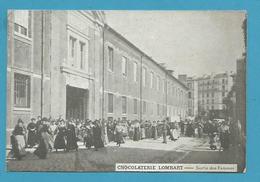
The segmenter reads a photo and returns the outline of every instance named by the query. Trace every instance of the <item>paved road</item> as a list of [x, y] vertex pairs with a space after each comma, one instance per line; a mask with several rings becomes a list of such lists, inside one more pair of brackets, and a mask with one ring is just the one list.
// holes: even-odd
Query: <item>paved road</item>
[[53, 152], [48, 155], [48, 159], [42, 160], [32, 154], [32, 150], [28, 151], [27, 155], [22, 161], [11, 160], [7, 160], [7, 170], [12, 171], [101, 171], [114, 171], [115, 163], [235, 163], [237, 158], [232, 157], [233, 152], [227, 152], [227, 153], [209, 150], [208, 145], [205, 139], [184, 138], [184, 137], [175, 142], [171, 141], [166, 144], [162, 144], [162, 139], [154, 140], [144, 140], [136, 142], [132, 141], [128, 141], [120, 147], [119, 147], [112, 143], [98, 151], [94, 151], [94, 149], [87, 150], [82, 145], [78, 152], [65, 152], [61, 151], [57, 152]]

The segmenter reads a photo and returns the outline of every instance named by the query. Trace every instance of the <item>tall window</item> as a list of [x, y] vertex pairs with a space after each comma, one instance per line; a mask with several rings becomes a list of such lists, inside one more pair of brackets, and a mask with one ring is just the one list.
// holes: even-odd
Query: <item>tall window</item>
[[137, 114], [137, 99], [134, 99], [134, 104], [133, 102], [134, 106], [133, 104], [134, 108], [134, 114]]
[[127, 76], [127, 58], [123, 56], [122, 59], [122, 74], [125, 76]]
[[81, 69], [85, 69], [85, 65], [86, 55], [86, 44], [82, 42], [78, 43], [80, 44], [80, 67]]
[[191, 98], [191, 92], [188, 92], [188, 98]]
[[163, 80], [162, 83], [162, 90], [164, 94], [165, 91], [165, 80]]
[[142, 77], [143, 86], [146, 86], [146, 68], [144, 67], [143, 66]]
[[24, 36], [28, 36], [29, 19], [29, 11], [25, 10], [15, 10], [14, 13], [14, 23], [15, 21], [14, 28], [15, 32], [16, 32]]
[[122, 114], [126, 114], [127, 112], [127, 98], [124, 96], [122, 96]]
[[153, 88], [153, 87], [154, 73], [152, 71], [150, 74], [150, 87]]
[[108, 113], [113, 113], [113, 94], [109, 93], [108, 94]]
[[157, 76], [157, 90], [161, 89], [160, 88], [160, 78], [161, 77]]
[[29, 108], [30, 106], [30, 77], [26, 75], [15, 73], [14, 78], [14, 106], [17, 107]]
[[77, 52], [76, 45], [76, 38], [75, 38], [71, 36], [69, 38], [69, 45], [70, 51], [71, 65], [74, 66], [76, 62], [76, 56]]
[[134, 61], [133, 66], [134, 80], [136, 83], [137, 81], [137, 63], [135, 62]]
[[113, 71], [113, 66], [114, 52], [113, 48], [109, 47], [108, 48], [108, 69], [111, 71]]

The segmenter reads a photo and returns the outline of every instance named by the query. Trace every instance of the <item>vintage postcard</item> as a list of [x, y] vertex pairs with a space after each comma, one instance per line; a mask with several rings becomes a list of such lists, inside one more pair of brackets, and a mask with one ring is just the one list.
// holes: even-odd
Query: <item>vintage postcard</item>
[[245, 172], [246, 132], [246, 80], [247, 38], [247, 16], [246, 11], [122, 11], [111, 10], [107, 11], [97, 10], [8, 10], [7, 33], [7, 83], [6, 158], [6, 171], [93, 172], [109, 171], [122, 172]]

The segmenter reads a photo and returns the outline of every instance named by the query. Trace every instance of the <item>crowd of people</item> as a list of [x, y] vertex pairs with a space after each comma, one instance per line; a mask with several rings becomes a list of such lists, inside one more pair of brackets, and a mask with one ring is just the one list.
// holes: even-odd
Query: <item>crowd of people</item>
[[75, 119], [65, 120], [60, 118], [55, 120], [46, 117], [42, 118], [40, 116], [35, 119], [33, 117], [26, 127], [21, 119], [19, 119], [11, 135], [12, 153], [14, 158], [20, 160], [26, 155], [25, 148], [35, 148], [34, 154], [41, 159], [45, 159], [49, 151], [69, 151], [78, 150], [78, 142], [81, 141], [87, 149], [91, 149], [92, 147], [96, 150], [103, 147], [110, 142], [115, 142], [119, 146], [125, 142], [125, 140], [132, 140], [136, 142], [145, 139], [151, 139], [156, 140], [162, 136], [162, 143], [166, 144], [168, 140], [174, 141], [178, 140], [181, 136], [192, 137], [204, 137], [208, 135], [210, 146], [213, 150], [218, 137], [221, 144], [220, 148], [224, 150], [228, 148], [229, 144], [229, 127], [227, 122], [223, 122], [221, 123], [208, 120], [198, 120], [194, 121], [184, 120], [179, 122], [171, 121], [167, 118], [161, 121], [150, 121], [148, 120], [140, 122], [139, 120], [122, 120], [119, 118], [116, 120], [95, 120], [93, 121], [88, 119], [84, 120]]

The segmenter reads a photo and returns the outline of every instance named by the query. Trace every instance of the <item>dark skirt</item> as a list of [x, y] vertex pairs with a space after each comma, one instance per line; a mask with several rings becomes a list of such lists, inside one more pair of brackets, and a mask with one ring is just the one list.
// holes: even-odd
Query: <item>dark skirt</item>
[[58, 133], [55, 139], [54, 144], [54, 149], [65, 149], [66, 147], [65, 139], [63, 134], [60, 134]]
[[84, 136], [84, 144], [87, 148], [91, 148], [93, 145], [93, 137], [90, 135], [86, 135], [88, 136]]
[[28, 134], [27, 145], [32, 147], [36, 145], [37, 143], [37, 135], [36, 131], [29, 131]]
[[115, 138], [115, 142], [118, 144], [124, 143], [123, 137], [123, 133], [121, 132], [116, 132]]
[[22, 149], [19, 147], [19, 143], [15, 136], [13, 135], [11, 135], [11, 140], [12, 150], [11, 152], [13, 153], [13, 157], [19, 160], [23, 159], [21, 158], [24, 157], [26, 153], [24, 149]]
[[66, 149], [69, 150], [73, 150], [78, 149], [77, 141], [77, 137], [74, 135], [67, 135], [67, 142]]
[[42, 133], [41, 136], [40, 140], [39, 145], [35, 151], [34, 152], [35, 155], [37, 156], [41, 159], [46, 159], [47, 157], [47, 156], [49, 149], [49, 137], [47, 133]]
[[133, 140], [136, 141], [140, 140], [140, 130], [138, 128], [134, 128], [134, 131]]

